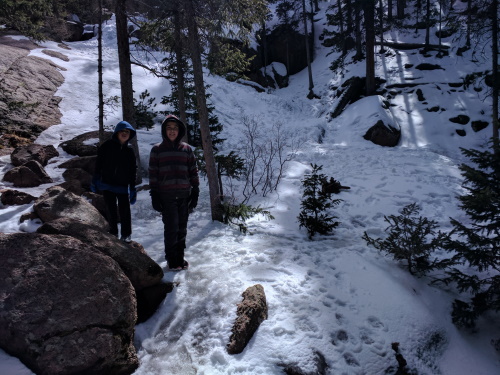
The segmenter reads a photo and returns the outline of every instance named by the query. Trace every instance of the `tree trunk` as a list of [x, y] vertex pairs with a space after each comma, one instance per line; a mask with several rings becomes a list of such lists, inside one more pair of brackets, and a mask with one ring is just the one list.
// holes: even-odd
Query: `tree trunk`
[[362, 43], [362, 39], [361, 22], [362, 22], [361, 18], [362, 18], [361, 14], [362, 6], [361, 1], [363, 0], [355, 0], [354, 5], [355, 3], [355, 9], [354, 7], [355, 15], [355, 28], [356, 50], [356, 54], [354, 58], [355, 60], [359, 61], [363, 59]]
[[[176, 12], [174, 16], [174, 22], [175, 44], [174, 48], [175, 52], [176, 64], [176, 77], [178, 93], [178, 105], [180, 120], [187, 126], [186, 104], [185, 91], [185, 74], [183, 54], [183, 37], [181, 31], [181, 27], [182, 17], [180, 13]], [[182, 141], [189, 143], [189, 136], [187, 131]]]
[[426, 13], [425, 20], [426, 28], [425, 43], [425, 47], [426, 51], [429, 47], [430, 43], [430, 21], [431, 5], [430, 0], [426, 0]]
[[385, 54], [384, 41], [384, 34], [383, 9], [383, 1], [381, 0], [379, 0], [379, 13], [380, 33], [380, 48], [379, 53], [383, 54], [384, 52]]
[[185, 14], [187, 22], [190, 48], [196, 94], [200, 124], [200, 129], [202, 140], [203, 151], [206, 165], [206, 169], [209, 186], [209, 188], [212, 216], [212, 220], [223, 221], [223, 216], [216, 165], [214, 156], [211, 136], [209, 126], [208, 112], [206, 102], [206, 97], [201, 58], [201, 49], [196, 20], [195, 15], [194, 5], [192, 0], [186, 0], [184, 3], [186, 7], [186, 13]]
[[308, 69], [309, 88], [309, 92], [307, 97], [311, 100], [314, 96], [313, 90], [314, 86], [312, 74], [310, 46], [309, 45], [309, 38], [307, 24], [307, 16], [306, 9], [305, 0], [302, 0], [303, 16], [304, 28], [305, 38], [306, 54]]
[[498, 114], [499, 94], [498, 53], [498, 16], [497, 18], [498, 10], [498, 0], [492, 0], [492, 10], [491, 14], [492, 24], [492, 75], [493, 73], [492, 106], [493, 138], [498, 141], [499, 139], [499, 123]]
[[[341, 0], [337, 0], [338, 13], [339, 17], [339, 25], [340, 35], [345, 35], [344, 32], [344, 18], [342, 6], [342, 2]], [[342, 39], [342, 55], [346, 55], [347, 54], [347, 50], [345, 41], [345, 37], [343, 38]]]
[[102, 144], [104, 141], [104, 106], [103, 83], [103, 77], [102, 54], [102, 0], [98, 0], [98, 13], [99, 11], [98, 20], [98, 99], [99, 113], [98, 117], [99, 127], [99, 144]]
[[364, 6], [364, 15], [366, 35], [366, 81], [365, 85], [366, 87], [366, 95], [368, 96], [372, 95], [375, 91], [375, 67], [374, 69], [375, 62], [374, 57], [375, 35], [375, 0], [364, 0], [363, 4]]
[[[133, 98], [133, 94], [132, 75], [130, 57], [130, 49], [128, 37], [128, 33], [126, 7], [126, 0], [116, 0], [116, 6], [115, 10], [117, 38], [120, 78], [122, 109], [123, 120], [128, 122], [135, 128], [135, 114]], [[137, 175], [136, 183], [140, 183], [142, 179], [140, 159], [139, 151], [137, 143], [137, 137], [135, 137], [130, 141], [136, 156], [136, 161], [139, 173]]]
[[404, 19], [405, 13], [406, 1], [404, 0], [397, 0], [397, 18], [400, 19]]
[[466, 44], [467, 48], [470, 48], [471, 44], [471, 35], [472, 17], [472, 13], [471, 6], [472, 0], [468, 0], [467, 3], [467, 20], [466, 39]]

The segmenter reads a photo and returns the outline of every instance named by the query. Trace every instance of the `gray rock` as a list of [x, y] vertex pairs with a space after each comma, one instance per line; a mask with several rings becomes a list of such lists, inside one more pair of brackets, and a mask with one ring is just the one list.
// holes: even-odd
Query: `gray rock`
[[56, 149], [52, 146], [45, 146], [37, 144], [29, 144], [31, 145], [17, 147], [11, 154], [11, 161], [14, 166], [20, 166], [32, 160], [39, 162], [43, 166], [47, 166], [48, 160], [59, 155]]
[[42, 165], [38, 161], [32, 160], [27, 162], [21, 166], [14, 168], [5, 173], [3, 181], [11, 182], [16, 187], [35, 187], [45, 183], [49, 183], [53, 182], [52, 180], [45, 171]]
[[[27, 39], [12, 38], [6, 35], [0, 35], [0, 155], [9, 155], [15, 147], [29, 144], [35, 141], [38, 135], [49, 126], [60, 123], [61, 113], [58, 107], [61, 98], [54, 95], [56, 91], [64, 79], [60, 71], [65, 69], [44, 58], [29, 56], [30, 50], [40, 47]], [[4, 29], [1, 34], [9, 34]]]
[[22, 205], [30, 203], [36, 199], [36, 197], [24, 192], [8, 189], [0, 191], [1, 195], [1, 203], [4, 205]]
[[1, 308], [0, 313], [0, 347], [12, 355], [16, 356], [36, 374], [93, 374], [97, 375], [130, 374], [139, 366], [133, 343], [134, 327], [136, 320], [136, 308], [135, 293], [128, 279], [115, 261], [92, 248], [87, 244], [68, 236], [31, 233], [0, 234], [0, 281]]
[[378, 122], [369, 129], [363, 137], [368, 140], [378, 145], [389, 147], [395, 147], [399, 142], [401, 135], [401, 131], [390, 126], [385, 125], [380, 119]]
[[70, 218], [93, 225], [95, 225], [106, 231], [109, 227], [107, 221], [92, 204], [85, 199], [70, 192], [61, 187], [55, 186], [46, 190], [44, 194], [37, 199], [34, 205], [34, 210], [43, 222], [49, 222], [61, 218]]
[[65, 171], [64, 171], [62, 175], [65, 180], [66, 181], [70, 181], [77, 180], [84, 189], [89, 190], [90, 190], [90, 187], [92, 179], [92, 175], [88, 172], [83, 169], [79, 168], [70, 168]]
[[67, 218], [60, 218], [44, 224], [37, 230], [38, 233], [67, 235], [76, 238], [98, 250], [104, 254], [114, 259], [120, 266], [136, 290], [140, 290], [144, 288], [156, 285], [160, 283], [164, 275], [162, 268], [148, 256], [143, 247], [137, 243], [128, 244], [118, 239], [100, 228], [96, 226], [73, 219]]
[[79, 168], [84, 170], [91, 174], [93, 174], [95, 170], [95, 165], [97, 157], [98, 156], [92, 156], [75, 157], [63, 163], [58, 166], [60, 168], [64, 168], [68, 169], [73, 168]]

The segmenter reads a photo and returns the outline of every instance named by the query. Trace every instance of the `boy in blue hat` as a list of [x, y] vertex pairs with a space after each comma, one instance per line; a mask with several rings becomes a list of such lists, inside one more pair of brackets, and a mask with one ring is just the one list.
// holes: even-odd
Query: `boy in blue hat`
[[135, 154], [128, 142], [136, 136], [136, 130], [126, 121], [120, 121], [116, 126], [113, 134], [111, 138], [103, 143], [98, 149], [95, 171], [92, 182], [91, 189], [93, 192], [102, 191], [106, 207], [107, 215], [107, 219], [110, 226], [109, 232], [118, 237], [118, 211], [120, 217], [121, 225], [120, 229], [121, 239], [126, 242], [131, 242], [131, 236], [132, 232], [130, 204], [134, 204], [136, 200], [136, 190], [135, 185], [137, 168]]

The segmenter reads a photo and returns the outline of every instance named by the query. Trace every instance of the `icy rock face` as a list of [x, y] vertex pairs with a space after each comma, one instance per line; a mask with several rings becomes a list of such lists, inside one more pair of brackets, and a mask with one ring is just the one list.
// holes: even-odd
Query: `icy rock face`
[[137, 319], [135, 293], [129, 280], [116, 262], [83, 242], [68, 236], [31, 233], [0, 234], [0, 255], [3, 260], [0, 265], [0, 347], [18, 358], [37, 374], [65, 374], [76, 373], [109, 374], [130, 374], [138, 367], [138, 361], [133, 344], [134, 325]]
[[0, 132], [3, 136], [0, 142], [3, 154], [10, 153], [14, 147], [33, 142], [40, 133], [49, 126], [60, 123], [61, 113], [58, 106], [61, 99], [54, 94], [65, 79], [60, 71], [65, 69], [48, 60], [29, 55], [31, 49], [37, 48], [36, 45], [26, 40], [17, 40], [6, 36], [0, 38], [0, 54], [2, 58], [0, 65], [0, 91], [4, 93], [0, 99]]

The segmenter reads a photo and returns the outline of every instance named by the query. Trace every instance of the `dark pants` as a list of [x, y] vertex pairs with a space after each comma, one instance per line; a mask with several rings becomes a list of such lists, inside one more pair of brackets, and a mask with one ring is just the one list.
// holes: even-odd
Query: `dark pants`
[[[107, 214], [107, 218], [110, 228], [109, 233], [118, 236], [118, 211], [121, 224], [121, 236], [126, 237], [130, 236], [132, 232], [131, 223], [131, 215], [129, 197], [127, 193], [121, 194], [115, 193], [110, 191], [104, 190], [103, 195], [106, 207]], [[118, 201], [118, 207], [116, 206]]]
[[186, 245], [186, 241], [188, 217], [188, 206], [189, 192], [184, 193], [182, 192], [178, 194], [168, 193], [160, 193], [163, 209], [162, 216], [162, 220], [164, 224], [164, 235], [165, 257], [170, 268], [182, 267], [184, 264], [184, 252]]

